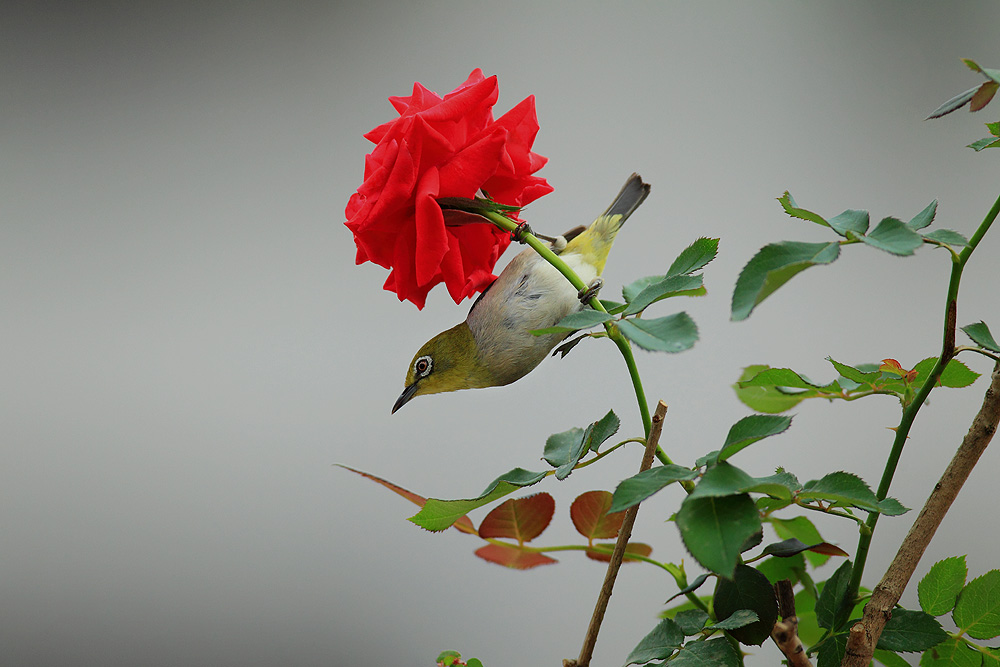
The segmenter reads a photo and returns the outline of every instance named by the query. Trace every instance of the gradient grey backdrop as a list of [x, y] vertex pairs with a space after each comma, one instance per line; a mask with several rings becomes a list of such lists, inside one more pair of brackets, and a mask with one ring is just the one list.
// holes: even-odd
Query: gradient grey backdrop
[[[653, 185], [652, 194], [619, 238], [606, 274], [608, 297], [634, 277], [662, 271], [681, 248], [700, 235], [722, 236], [721, 255], [707, 270], [709, 297], [681, 302], [701, 326], [701, 342], [682, 356], [639, 354], [649, 395], [670, 403], [665, 445], [681, 463], [720, 445], [730, 424], [747, 413], [728, 387], [746, 364], [790, 365], [820, 380], [833, 377], [825, 356], [856, 363], [894, 356], [908, 366], [937, 352], [948, 261], [943, 251], [922, 250], [908, 261], [852, 246], [835, 266], [806, 272], [739, 325], [727, 320], [732, 286], [741, 266], [766, 241], [829, 239], [822, 229], [784, 217], [774, 199], [789, 188], [801, 204], [830, 215], [849, 207], [908, 218], [938, 197], [938, 225], [970, 234], [997, 194], [996, 156], [967, 150], [996, 111], [921, 121], [938, 103], [980, 81], [958, 58], [996, 66], [997, 3], [512, 3], [444, 2], [301, 4], [6, 3], [0, 11], [0, 305], [0, 447], [0, 663], [12, 665], [430, 665], [440, 649], [456, 648], [493, 666], [555, 664], [577, 654], [604, 567], [570, 552], [557, 565], [520, 573], [475, 559], [476, 540], [453, 532], [433, 536], [405, 522], [412, 505], [332, 463], [369, 470], [425, 495], [472, 496], [497, 474], [517, 466], [536, 468], [545, 436], [617, 410], [627, 436], [640, 431], [626, 374], [613, 346], [591, 342], [507, 388], [422, 398], [389, 417], [411, 354], [427, 337], [463, 318], [466, 311], [437, 289], [422, 312], [381, 290], [384, 269], [355, 265], [352, 238], [342, 224], [344, 204], [361, 180], [367, 130], [395, 115], [385, 97], [408, 94], [414, 79], [443, 94], [478, 67], [500, 79], [499, 113], [535, 93], [541, 127], [535, 149], [551, 159], [542, 172], [557, 189], [526, 214], [540, 231], [556, 232], [593, 219], [634, 169]], [[782, 464], [804, 480], [844, 467], [876, 484], [899, 412], [892, 399], [802, 406], [791, 431], [740, 454], [739, 464], [757, 475]], [[938, 392], [916, 425], [892, 494], [918, 508], [982, 401], [982, 379], [971, 390]], [[997, 565], [996, 451], [988, 452], [944, 524], [918, 575], [940, 556], [968, 553], [973, 576]], [[596, 655], [598, 665], [616, 665], [650, 628], [674, 585], [650, 567], [629, 566], [619, 580]], [[571, 498], [588, 488], [611, 488], [638, 465], [635, 452], [539, 488], [557, 497], [557, 518], [547, 541], [575, 541], [566, 515]], [[985, 319], [997, 329], [999, 234], [991, 236], [967, 269], [959, 321]], [[663, 558], [683, 558], [674, 526], [662, 521], [680, 497], [672, 490], [644, 506], [635, 532]], [[882, 521], [866, 584], [874, 583], [910, 523], [904, 518]], [[849, 525], [817, 518], [824, 536], [853, 552], [857, 533]], [[775, 664], [776, 650], [766, 645], [752, 664]]]

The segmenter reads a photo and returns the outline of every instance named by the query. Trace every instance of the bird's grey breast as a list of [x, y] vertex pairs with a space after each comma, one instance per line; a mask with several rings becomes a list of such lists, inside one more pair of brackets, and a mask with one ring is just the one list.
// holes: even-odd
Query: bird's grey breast
[[466, 320], [476, 340], [480, 359], [503, 384], [513, 382], [537, 366], [554, 346], [566, 336], [560, 334], [533, 336], [531, 330], [550, 327], [567, 315], [581, 307], [575, 291], [561, 274], [530, 248], [515, 257], [496, 280], [474, 305]]

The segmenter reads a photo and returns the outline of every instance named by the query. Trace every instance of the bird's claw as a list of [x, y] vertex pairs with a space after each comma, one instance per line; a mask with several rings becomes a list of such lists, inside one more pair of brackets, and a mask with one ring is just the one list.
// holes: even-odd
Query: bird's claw
[[596, 277], [589, 285], [587, 288], [579, 290], [578, 295], [579, 298], [582, 303], [587, 304], [592, 298], [596, 297], [600, 290], [603, 286], [604, 282], [602, 278]]
[[533, 233], [527, 222], [520, 222], [510, 235], [511, 241], [523, 244], [527, 242], [524, 239], [525, 235]]

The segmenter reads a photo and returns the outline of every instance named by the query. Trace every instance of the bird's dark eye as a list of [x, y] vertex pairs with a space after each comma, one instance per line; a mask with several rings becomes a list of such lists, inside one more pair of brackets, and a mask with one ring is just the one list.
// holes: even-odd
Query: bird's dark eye
[[414, 361], [414, 372], [419, 377], [425, 377], [432, 371], [432, 360], [430, 356], [423, 356]]

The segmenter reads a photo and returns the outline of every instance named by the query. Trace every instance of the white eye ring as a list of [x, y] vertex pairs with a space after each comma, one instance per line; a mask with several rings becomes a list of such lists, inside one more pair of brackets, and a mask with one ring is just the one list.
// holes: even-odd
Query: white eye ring
[[415, 360], [414, 365], [414, 372], [417, 377], [422, 378], [430, 374], [433, 367], [433, 359], [428, 355], [424, 355]]

